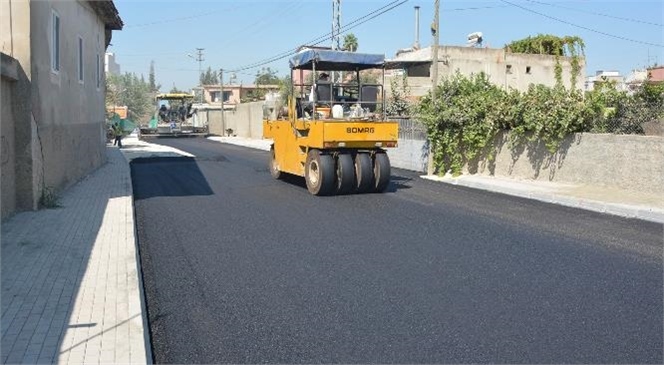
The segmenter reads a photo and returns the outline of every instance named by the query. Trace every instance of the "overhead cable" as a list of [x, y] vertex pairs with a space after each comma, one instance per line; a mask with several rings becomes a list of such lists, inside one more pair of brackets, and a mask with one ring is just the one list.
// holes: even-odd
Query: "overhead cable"
[[592, 32], [614, 38], [635, 43], [664, 48], [663, 44], [652, 43], [644, 41], [637, 40], [616, 35], [583, 26], [566, 21], [555, 17], [544, 14], [528, 8], [516, 4], [506, 0], [499, 0], [508, 4], [521, 9], [553, 20], [569, 25]]

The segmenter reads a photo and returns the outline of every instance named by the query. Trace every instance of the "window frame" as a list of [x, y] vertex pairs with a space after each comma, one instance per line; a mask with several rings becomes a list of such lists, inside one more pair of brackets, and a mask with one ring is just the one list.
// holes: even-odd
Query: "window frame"
[[98, 91], [100, 90], [101, 86], [101, 68], [100, 70], [101, 64], [100, 59], [100, 55], [98, 52], [96, 55], [96, 87]]
[[61, 67], [60, 47], [61, 33], [61, 19], [59, 13], [55, 9], [51, 9], [51, 25], [50, 30], [51, 36], [50, 41], [51, 49], [51, 63], [51, 71], [56, 74], [59, 74]]
[[80, 84], [84, 84], [84, 59], [83, 55], [84, 41], [82, 36], [78, 35], [77, 38], [77, 46], [78, 44], [77, 51], [77, 63], [78, 81]]

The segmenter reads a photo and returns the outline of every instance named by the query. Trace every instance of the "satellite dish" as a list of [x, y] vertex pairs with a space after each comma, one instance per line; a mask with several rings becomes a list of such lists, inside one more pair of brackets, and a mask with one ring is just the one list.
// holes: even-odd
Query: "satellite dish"
[[481, 32], [474, 32], [467, 35], [467, 47], [479, 47], [482, 45], [483, 37], [483, 33]]

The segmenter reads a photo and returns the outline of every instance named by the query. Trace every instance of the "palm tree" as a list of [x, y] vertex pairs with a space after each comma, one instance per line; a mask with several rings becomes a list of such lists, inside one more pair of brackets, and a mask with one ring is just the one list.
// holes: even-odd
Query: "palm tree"
[[343, 50], [353, 52], [357, 51], [358, 45], [358, 40], [356, 36], [352, 33], [348, 34], [344, 36], [343, 46]]

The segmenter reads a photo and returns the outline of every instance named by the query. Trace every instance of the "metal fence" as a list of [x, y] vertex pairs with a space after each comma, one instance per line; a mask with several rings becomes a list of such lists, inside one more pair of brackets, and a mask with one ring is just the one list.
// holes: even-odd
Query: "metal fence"
[[408, 140], [414, 140], [427, 141], [427, 136], [426, 127], [416, 119], [404, 118], [396, 118], [394, 117], [389, 120], [395, 121], [399, 123], [399, 134], [398, 138]]

